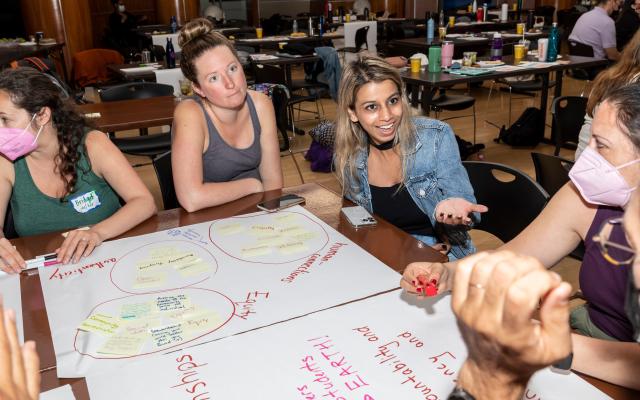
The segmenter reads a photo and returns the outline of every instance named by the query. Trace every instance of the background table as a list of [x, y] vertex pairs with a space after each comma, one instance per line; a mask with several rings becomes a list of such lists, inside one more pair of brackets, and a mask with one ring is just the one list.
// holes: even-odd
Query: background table
[[93, 113], [100, 113], [101, 117], [90, 119], [99, 130], [106, 132], [112, 132], [124, 130], [146, 128], [165, 125], [171, 125], [173, 118], [173, 114], [176, 104], [176, 98], [173, 96], [163, 96], [145, 99], [127, 100], [108, 102], [103, 102], [78, 105], [77, 108], [82, 114]]

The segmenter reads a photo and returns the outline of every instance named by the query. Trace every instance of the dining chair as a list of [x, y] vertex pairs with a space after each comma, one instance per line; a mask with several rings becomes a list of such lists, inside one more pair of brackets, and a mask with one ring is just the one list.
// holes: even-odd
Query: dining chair
[[539, 214], [546, 205], [549, 199], [547, 192], [535, 181], [523, 172], [503, 164], [478, 161], [463, 161], [462, 163], [466, 170], [476, 198], [476, 202], [487, 206], [489, 210], [481, 215], [481, 221], [475, 225], [474, 229], [485, 231], [490, 233], [506, 243], [514, 238], [530, 224]]
[[87, 86], [102, 86], [107, 84], [111, 84], [117, 81], [116, 77], [105, 67], [109, 64], [124, 64], [124, 57], [118, 52], [111, 49], [103, 49], [97, 48], [87, 50], [79, 51], [74, 54], [72, 58], [72, 68], [73, 82], [77, 89], [81, 89]]
[[[130, 82], [105, 88], [99, 92], [101, 101], [106, 102], [126, 100], [141, 99], [164, 96], [172, 96], [174, 92], [173, 86], [169, 85], [151, 82]], [[148, 135], [148, 129], [146, 128], [140, 128], [140, 135]], [[109, 137], [113, 137], [112, 132]]]
[[168, 151], [155, 157], [152, 162], [155, 170], [159, 185], [163, 202], [163, 206], [165, 210], [176, 208], [180, 207], [175, 190], [172, 172], [171, 155], [171, 151]]
[[[153, 158], [158, 155], [166, 152], [171, 149], [171, 131], [156, 134], [117, 138], [111, 138], [112, 141], [121, 152], [128, 154], [140, 156], [145, 156]], [[140, 164], [134, 164], [133, 167], [137, 167], [150, 164], [148, 163], [144, 163]]]
[[560, 148], [569, 145], [573, 150], [577, 147], [580, 131], [584, 122], [588, 98], [580, 96], [562, 96], [554, 99], [551, 108], [553, 120], [555, 124], [555, 129], [553, 133], [555, 140], [555, 148], [554, 155], [559, 156]]
[[[571, 69], [571, 76], [573, 79], [586, 81], [581, 91], [580, 96], [583, 96], [587, 87], [595, 78], [599, 72], [600, 72], [607, 67], [596, 67], [592, 68], [577, 68]], [[592, 46], [572, 40], [569, 40], [569, 55], [573, 56], [594, 57], [594, 51]]]
[[7, 205], [3, 227], [3, 231], [5, 239], [12, 239], [20, 237], [15, 229], [10, 201]]

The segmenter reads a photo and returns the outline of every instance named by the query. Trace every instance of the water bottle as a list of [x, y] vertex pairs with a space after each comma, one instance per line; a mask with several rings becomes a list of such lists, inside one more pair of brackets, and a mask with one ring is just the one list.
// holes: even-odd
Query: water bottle
[[498, 61], [502, 60], [503, 45], [503, 41], [500, 33], [495, 33], [493, 38], [492, 47], [491, 45], [490, 59], [493, 61]]
[[308, 21], [308, 25], [309, 37], [314, 36], [314, 32], [313, 21], [311, 17], [309, 17]]
[[370, 12], [368, 8], [366, 6], [364, 9], [364, 17], [365, 21], [368, 21], [369, 19], [369, 14]]
[[333, 15], [332, 4], [331, 2], [328, 2], [327, 10], [327, 17], [328, 21], [327, 21], [330, 25], [333, 21], [332, 19]]
[[442, 9], [439, 14], [439, 27], [441, 27], [445, 26], [444, 21], [444, 12]]
[[553, 22], [552, 28], [550, 32], [548, 45], [547, 58], [546, 62], [553, 62], [557, 60], [559, 43], [559, 34], [557, 26], [557, 22]]
[[296, 19], [294, 19], [293, 22], [292, 29], [293, 33], [297, 33], [298, 31], [298, 23]]
[[170, 28], [172, 33], [176, 33], [177, 31], [177, 25], [178, 27], [176, 16], [172, 16], [170, 20]]
[[318, 29], [320, 38], [321, 37], [323, 36], [325, 27], [324, 26], [324, 17], [325, 16], [321, 15], [319, 17], [319, 22]]
[[487, 3], [484, 3], [483, 6], [483, 21], [486, 21], [487, 19], [488, 10], [488, 6]]
[[534, 10], [529, 10], [528, 13], [526, 21], [526, 27], [527, 31], [529, 31], [533, 28], [534, 22]]
[[473, 0], [472, 7], [472, 11], [475, 15], [477, 12], [477, 0]]
[[167, 42], [165, 51], [166, 53], [166, 66], [168, 69], [175, 68], [176, 64], [176, 56], [174, 48], [172, 42], [171, 38], [167, 38]]
[[427, 31], [427, 42], [429, 42], [433, 41], [434, 37], [434, 29], [435, 29], [434, 25], [434, 21], [432, 17], [431, 13], [427, 12], [427, 19], [426, 23]]

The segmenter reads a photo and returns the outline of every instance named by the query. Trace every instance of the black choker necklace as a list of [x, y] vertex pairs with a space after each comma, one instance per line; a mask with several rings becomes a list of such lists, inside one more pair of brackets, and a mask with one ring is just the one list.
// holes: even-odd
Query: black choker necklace
[[381, 151], [392, 149], [394, 146], [394, 139], [391, 140], [380, 144], [377, 144], [373, 142], [374, 141], [369, 140], [370, 145], [377, 149]]

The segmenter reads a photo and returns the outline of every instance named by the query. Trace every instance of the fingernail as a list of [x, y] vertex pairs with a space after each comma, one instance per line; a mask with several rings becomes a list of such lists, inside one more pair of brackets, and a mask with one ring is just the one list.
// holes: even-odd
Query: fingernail
[[443, 244], [439, 247], [441, 247], [442, 250], [443, 248], [443, 250], [447, 248], [447, 246]]
[[433, 285], [437, 285], [437, 280], [435, 279], [433, 279], [429, 282]]
[[411, 281], [413, 286], [416, 286], [416, 282], [417, 281], [413, 280]]
[[558, 273], [551, 271], [551, 274], [554, 280], [558, 282], [561, 282], [562, 280], [561, 276]]
[[448, 214], [448, 218], [452, 218], [453, 215], [452, 214]]
[[421, 287], [417, 287], [416, 290], [417, 292], [421, 292], [422, 290], [422, 288]]
[[440, 213], [440, 217], [443, 217], [444, 215], [444, 213]]

